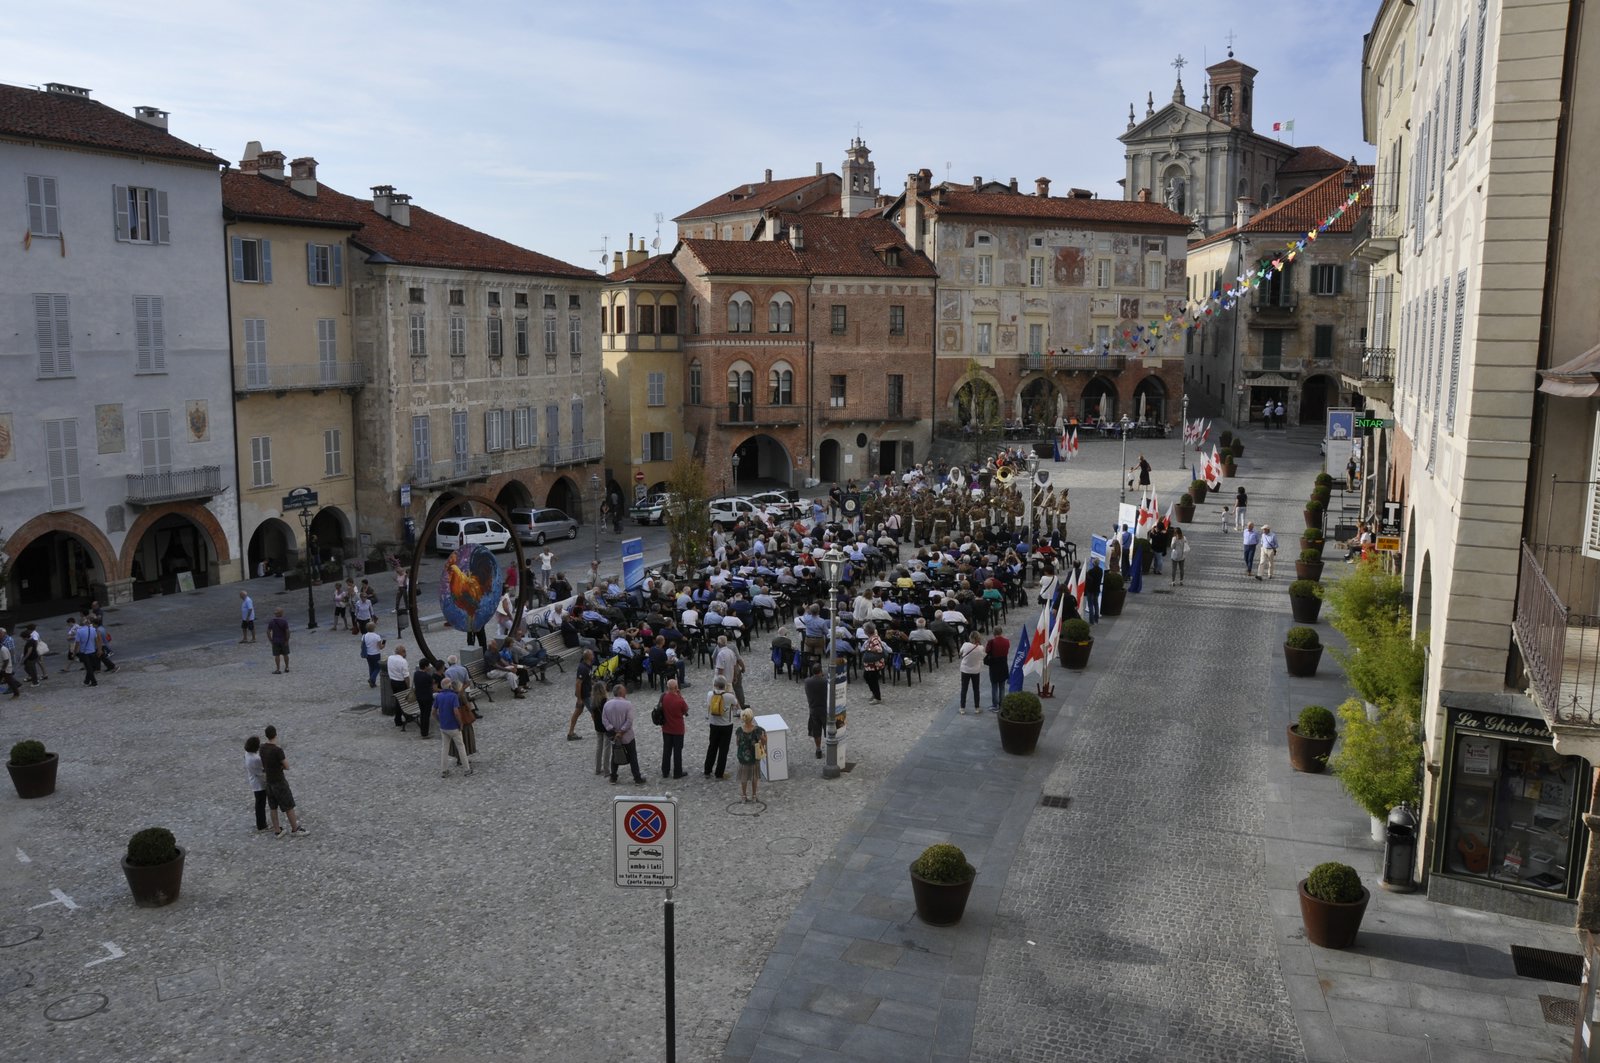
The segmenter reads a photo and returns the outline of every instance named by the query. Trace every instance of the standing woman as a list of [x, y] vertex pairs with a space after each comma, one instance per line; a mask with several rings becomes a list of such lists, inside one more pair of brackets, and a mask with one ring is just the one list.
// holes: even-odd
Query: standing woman
[[44, 667], [42, 651], [43, 643], [35, 625], [29, 624], [24, 634], [22, 654], [22, 662], [30, 684], [36, 686], [41, 679], [49, 679]]
[[984, 655], [991, 687], [991, 711], [998, 711], [1000, 704], [1005, 692], [1010, 672], [1010, 662], [1011, 646], [998, 624], [994, 629], [991, 637], [984, 647]]
[[[765, 752], [765, 730], [754, 724], [754, 712], [746, 707], [740, 714], [741, 725], [736, 732], [737, 775], [743, 801], [748, 802], [756, 799], [759, 780], [759, 762]], [[749, 786], [749, 795], [744, 794], [747, 782]]]
[[1246, 489], [1241, 485], [1237, 488], [1235, 512], [1235, 524], [1237, 528], [1242, 529], [1246, 526], [1246, 511], [1248, 500]]
[[864, 629], [866, 638], [862, 646], [862, 673], [871, 693], [871, 703], [882, 703], [881, 681], [887, 664], [888, 653], [882, 638], [878, 635], [875, 624], [867, 623]]
[[334, 621], [332, 631], [340, 630], [341, 623], [349, 627], [347, 612], [349, 596], [344, 583], [336, 581], [334, 585]]
[[1168, 548], [1170, 558], [1172, 563], [1170, 577], [1173, 584], [1181, 586], [1184, 582], [1185, 568], [1185, 563], [1189, 548], [1181, 526], [1174, 526], [1171, 541]]
[[397, 639], [404, 634], [403, 623], [403, 616], [409, 613], [409, 573], [401, 567], [396, 558], [395, 573], [396, 590], [395, 595], [395, 611], [397, 627]]
[[961, 683], [960, 706], [960, 713], [965, 715], [966, 709], [967, 690], [970, 685], [976, 712], [982, 714], [980, 678], [983, 667], [984, 651], [980, 633], [974, 628], [959, 651], [959, 667]]

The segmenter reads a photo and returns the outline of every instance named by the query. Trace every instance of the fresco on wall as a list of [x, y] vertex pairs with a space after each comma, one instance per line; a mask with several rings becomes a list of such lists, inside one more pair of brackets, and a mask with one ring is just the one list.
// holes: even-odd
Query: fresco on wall
[[97, 449], [98, 454], [109, 454], [122, 453], [125, 448], [125, 437], [122, 407], [119, 403], [95, 406]]

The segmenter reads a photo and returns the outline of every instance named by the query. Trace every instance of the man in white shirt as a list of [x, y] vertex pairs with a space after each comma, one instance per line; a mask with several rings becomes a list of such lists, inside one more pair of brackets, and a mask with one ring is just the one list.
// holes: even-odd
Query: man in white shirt
[[700, 625], [700, 615], [697, 609], [691, 604], [688, 608], [683, 609], [680, 623], [683, 628], [698, 628]]
[[[386, 669], [391, 691], [396, 697], [410, 687], [410, 670], [407, 658], [407, 652], [404, 644], [397, 644], [395, 651], [387, 658]], [[397, 705], [394, 717], [395, 725], [403, 729], [408, 717]]]

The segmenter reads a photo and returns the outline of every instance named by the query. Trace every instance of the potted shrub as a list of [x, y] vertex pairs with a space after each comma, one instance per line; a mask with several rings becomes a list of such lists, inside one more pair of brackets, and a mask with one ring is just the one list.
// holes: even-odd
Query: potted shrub
[[1219, 451], [1225, 451], [1230, 449], [1234, 437], [1231, 430], [1223, 430], [1219, 435], [1218, 447]]
[[1234, 476], [1236, 472], [1236, 464], [1234, 456], [1230, 451], [1221, 453], [1222, 469], [1224, 478], [1230, 478]]
[[1196, 479], [1191, 484], [1189, 491], [1193, 504], [1203, 504], [1207, 496], [1210, 492], [1210, 488], [1206, 481], [1201, 479]]
[[1241, 457], [1244, 452], [1244, 444], [1242, 438], [1236, 438], [1231, 441], [1229, 449], [1232, 455], [1236, 458]]
[[1289, 629], [1284, 644], [1284, 654], [1288, 674], [1293, 677], [1310, 678], [1315, 676], [1323, 651], [1319, 636], [1315, 629], [1305, 626], [1296, 626]]
[[1125, 582], [1121, 574], [1117, 572], [1107, 571], [1103, 575], [1100, 611], [1103, 616], [1121, 616], [1126, 600], [1127, 592]]
[[1324, 771], [1337, 737], [1334, 714], [1323, 705], [1307, 705], [1301, 711], [1297, 722], [1287, 728], [1289, 757], [1294, 770], [1306, 773], [1320, 773]]
[[136, 904], [142, 907], [157, 907], [169, 904], [178, 899], [183, 871], [185, 850], [177, 845], [173, 834], [165, 828], [153, 827], [138, 832], [130, 840], [122, 867]]
[[1193, 496], [1188, 493], [1184, 493], [1180, 497], [1175, 507], [1175, 516], [1179, 523], [1189, 523], [1193, 521], [1195, 504]]
[[54, 792], [59, 759], [57, 754], [49, 753], [41, 742], [33, 740], [24, 740], [13, 745], [7, 767], [19, 798], [30, 799], [48, 796]]
[[1035, 750], [1043, 723], [1042, 702], [1036, 694], [1026, 691], [1007, 693], [1002, 700], [998, 717], [998, 724], [1003, 748], [1006, 752], [1018, 755], [1029, 755]]
[[1316, 550], [1320, 559], [1326, 540], [1323, 532], [1315, 528], [1307, 528], [1302, 533], [1300, 540], [1300, 546], [1302, 550]]
[[910, 864], [910, 873], [917, 914], [928, 925], [945, 926], [958, 922], [962, 916], [977, 872], [968, 861], [960, 848], [947, 842], [928, 847], [919, 858]]
[[1314, 485], [1317, 487], [1331, 487], [1333, 483], [1333, 478], [1330, 473], [1323, 472], [1317, 474], [1314, 479]]
[[1325, 508], [1331, 499], [1331, 488], [1325, 485], [1317, 485], [1312, 490], [1308, 497], [1322, 502]]
[[1339, 862], [1328, 862], [1316, 866], [1298, 885], [1302, 919], [1307, 939], [1317, 946], [1333, 949], [1348, 948], [1354, 943], [1370, 896], [1354, 868]]
[[1308, 529], [1322, 530], [1323, 520], [1324, 503], [1314, 497], [1306, 502], [1303, 512], [1305, 525]]
[[1063, 666], [1070, 670], [1083, 670], [1088, 662], [1094, 641], [1092, 637], [1090, 624], [1080, 618], [1075, 617], [1066, 621], [1062, 625], [1060, 635], [1061, 643], [1059, 653]]
[[1295, 566], [1297, 579], [1317, 581], [1322, 575], [1324, 564], [1322, 560], [1322, 552], [1320, 546], [1315, 548], [1307, 548], [1302, 550]]
[[[1373, 839], [1381, 842], [1386, 818], [1395, 806], [1420, 801], [1423, 758], [1419, 700], [1408, 693], [1376, 704], [1364, 702], [1360, 697], [1351, 697], [1338, 708], [1342, 737], [1339, 751], [1329, 766], [1350, 797], [1369, 814]], [[1357, 658], [1373, 655], [1365, 650]]]
[[1319, 592], [1320, 586], [1318, 582], [1307, 579], [1296, 579], [1290, 583], [1288, 590], [1293, 618], [1297, 624], [1312, 624], [1318, 621], [1322, 604], [1322, 599]]

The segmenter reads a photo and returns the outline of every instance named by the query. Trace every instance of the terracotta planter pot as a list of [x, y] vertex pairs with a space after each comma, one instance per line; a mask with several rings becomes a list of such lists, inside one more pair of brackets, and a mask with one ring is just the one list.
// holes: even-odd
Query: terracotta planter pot
[[1013, 721], [1001, 715], [997, 717], [1000, 737], [1004, 751], [1014, 755], [1030, 755], [1035, 751], [1042, 728], [1043, 720], [1029, 722]]
[[1344, 949], [1354, 944], [1371, 893], [1364, 889], [1358, 902], [1340, 903], [1322, 901], [1308, 895], [1303, 878], [1298, 887], [1301, 915], [1307, 939], [1317, 946], [1333, 949]]
[[1194, 520], [1195, 504], [1190, 504], [1186, 505], [1182, 504], [1175, 505], [1175, 514], [1179, 523], [1186, 524], [1190, 523]]
[[1302, 535], [1300, 539], [1300, 547], [1302, 550], [1313, 549], [1320, 551], [1325, 547], [1326, 539], [1321, 537], [1316, 538], [1312, 538]]
[[1190, 494], [1195, 505], [1203, 505], [1209, 493], [1209, 485], [1204, 490], [1197, 492], [1191, 490]]
[[1230, 451], [1236, 458], [1243, 455], [1245, 448], [1243, 443], [1236, 440], [1230, 446]]
[[1310, 649], [1298, 649], [1285, 644], [1283, 649], [1288, 675], [1292, 677], [1310, 678], [1315, 676], [1325, 647], [1320, 646]]
[[1313, 529], [1322, 530], [1323, 526], [1322, 520], [1325, 510], [1313, 510], [1306, 507], [1303, 511], [1303, 516], [1305, 527], [1309, 529]]
[[1298, 597], [1290, 594], [1290, 599], [1292, 615], [1297, 624], [1313, 624], [1317, 622], [1323, 602], [1322, 598], [1312, 597]]
[[1224, 478], [1231, 478], [1235, 476], [1236, 472], [1236, 465], [1232, 462], [1224, 462], [1222, 469]]
[[924, 923], [935, 926], [948, 926], [959, 922], [963, 914], [974, 880], [951, 884], [932, 882], [910, 872], [917, 915]]
[[170, 904], [179, 898], [186, 850], [179, 845], [177, 859], [161, 865], [142, 866], [129, 864], [125, 856], [122, 861], [122, 867], [136, 904], [142, 907], [158, 907]]
[[19, 798], [26, 799], [40, 798], [54, 793], [59, 759], [58, 754], [49, 754], [44, 761], [27, 765], [16, 765], [8, 762], [7, 767]]
[[1062, 643], [1059, 654], [1062, 665], [1069, 670], [1082, 670], [1086, 668], [1094, 642], [1092, 636], [1087, 642], [1079, 643]]
[[1336, 738], [1322, 739], [1307, 738], [1299, 734], [1295, 723], [1287, 727], [1289, 759], [1294, 770], [1305, 773], [1322, 773], [1335, 743]]
[[1120, 616], [1124, 610], [1127, 594], [1126, 587], [1116, 590], [1103, 590], [1100, 611], [1102, 616]]
[[1324, 562], [1320, 561], [1309, 562], [1303, 561], [1295, 561], [1296, 578], [1320, 581], [1324, 566]]

